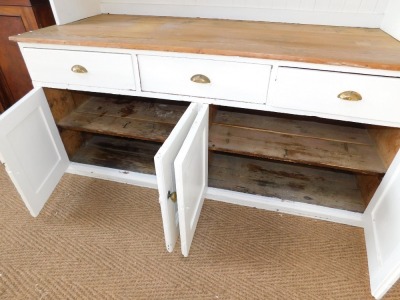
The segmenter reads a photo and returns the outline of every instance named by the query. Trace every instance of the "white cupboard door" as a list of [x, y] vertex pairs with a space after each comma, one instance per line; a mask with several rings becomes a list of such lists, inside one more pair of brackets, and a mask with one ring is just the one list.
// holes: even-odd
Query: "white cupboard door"
[[13, 182], [30, 212], [32, 216], [36, 217], [41, 210], [65, 171], [69, 164], [68, 158], [47, 102], [43, 89], [38, 88], [29, 93], [7, 111], [0, 116], [0, 158]]
[[208, 111], [209, 109], [207, 103], [202, 106], [174, 163], [176, 182], [179, 223], [182, 254], [187, 257], [189, 252], [204, 200], [204, 196], [207, 188], [208, 178]]
[[388, 170], [364, 214], [364, 226], [368, 260], [371, 290], [372, 294], [376, 299], [380, 299], [400, 277], [400, 152], [399, 152]]
[[173, 251], [175, 245], [179, 235], [179, 226], [177, 212], [178, 210], [177, 203], [172, 201], [170, 195], [176, 191], [174, 165], [174, 161], [197, 115], [200, 104], [192, 103], [185, 112], [166, 140], [157, 153], [154, 158], [159, 195], [166, 247], [169, 252]]

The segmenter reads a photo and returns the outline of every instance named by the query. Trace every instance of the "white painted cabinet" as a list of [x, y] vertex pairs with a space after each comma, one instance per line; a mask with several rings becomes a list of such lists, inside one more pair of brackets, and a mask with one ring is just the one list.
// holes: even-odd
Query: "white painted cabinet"
[[[188, 256], [205, 196], [217, 200], [365, 227], [372, 295], [380, 299], [400, 276], [400, 226], [398, 221], [400, 192], [399, 188], [400, 154], [396, 155], [388, 170], [378, 167], [374, 170], [383, 178], [365, 212], [356, 212], [287, 199], [273, 192], [263, 196], [249, 190], [244, 182], [249, 179], [265, 188], [265, 181], [251, 177], [255, 174], [275, 173], [282, 177], [286, 167], [295, 162], [292, 171], [301, 181], [305, 174], [316, 181], [331, 177], [322, 167], [326, 168], [326, 161], [306, 159], [297, 137], [310, 137], [310, 147], [339, 156], [346, 150], [350, 162], [356, 157], [360, 147], [369, 148], [369, 140], [356, 127], [345, 125], [332, 128], [321, 120], [308, 120], [304, 115], [371, 125], [371, 131], [388, 126], [400, 129], [400, 120], [397, 115], [400, 109], [399, 72], [363, 69], [349, 66], [330, 66], [297, 62], [224, 56], [137, 50], [58, 45], [20, 44], [36, 88], [8, 111], [0, 116], [0, 157], [31, 214], [36, 217], [67, 168], [69, 172], [158, 188], [167, 250], [171, 252], [180, 236], [183, 256]], [[123, 167], [118, 170], [70, 162], [41, 87], [57, 88], [164, 99], [191, 103], [154, 157], [156, 176], [144, 174], [126, 175]], [[383, 28], [396, 37], [398, 30], [398, 23], [391, 10], [385, 13], [387, 7], [395, 6], [394, 1], [363, 1], [363, 6], [353, 7], [354, 1], [341, 1], [343, 7], [324, 5], [310, 7], [284, 8], [290, 11], [287, 21], [297, 21], [314, 12], [312, 23], [324, 23], [318, 16], [331, 16], [326, 22], [331, 24], [341, 10], [352, 14], [353, 18], [339, 20], [336, 25], [346, 24], [352, 19], [355, 27], [365, 23], [360, 19], [369, 11], [368, 25], [375, 26], [383, 21]], [[69, 1], [53, 0], [52, 4], [58, 24], [64, 24], [104, 12], [122, 13], [134, 8], [144, 8], [138, 1], [108, 2], [99, 0], [85, 1]], [[238, 180], [239, 190], [207, 186], [215, 174], [232, 175], [230, 171], [211, 170], [212, 161], [228, 165], [237, 160], [231, 153], [263, 158], [268, 164], [247, 160], [239, 161], [231, 181]], [[354, 192], [355, 179], [347, 174], [352, 167], [330, 162], [330, 168], [340, 175], [334, 177]], [[336, 101], [339, 93], [362, 89], [361, 95], [366, 102], [343, 102], [339, 105], [325, 105], [325, 101]], [[245, 10], [248, 17], [236, 14], [242, 7], [237, 7], [220, 14], [221, 18], [259, 19], [258, 7]], [[208, 149], [219, 148], [209, 141], [220, 140], [228, 157], [208, 157]], [[216, 122], [208, 104], [226, 108]], [[285, 144], [287, 139], [293, 139], [296, 149], [276, 148], [277, 142]], [[288, 180], [285, 184], [294, 191], [303, 188], [303, 182]], [[360, 176], [369, 182], [371, 169], [361, 168]], [[282, 9], [272, 6], [272, 1], [262, 9], [270, 13]], [[248, 137], [261, 136], [258, 141], [246, 148]], [[87, 72], [70, 72], [75, 65], [83, 67]], [[202, 16], [214, 17], [204, 7], [200, 12]], [[383, 106], [376, 100], [383, 97], [390, 105]], [[326, 140], [342, 143], [342, 147], [331, 146]], [[190, 79], [201, 74], [200, 83]], [[275, 133], [274, 141], [263, 139]], [[303, 116], [293, 125], [291, 119], [297, 119], [296, 115]], [[327, 186], [334, 187], [339, 181], [331, 181]], [[216, 128], [225, 135], [218, 139]], [[311, 200], [308, 194], [301, 195], [305, 200]], [[126, 106], [117, 115], [126, 114]], [[238, 132], [244, 128], [248, 129], [241, 136]], [[159, 12], [157, 5], [150, 5], [155, 11]], [[317, 129], [312, 134], [309, 130], [310, 126]], [[168, 73], [171, 69], [175, 72], [173, 77]], [[368, 164], [361, 157], [360, 164]], [[122, 128], [131, 126], [127, 121]], [[275, 160], [284, 161], [276, 165]]]

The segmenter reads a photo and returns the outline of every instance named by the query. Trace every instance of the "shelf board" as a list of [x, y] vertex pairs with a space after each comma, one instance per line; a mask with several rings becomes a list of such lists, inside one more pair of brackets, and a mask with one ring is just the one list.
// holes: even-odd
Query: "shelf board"
[[212, 187], [276, 198], [346, 210], [356, 212], [364, 212], [365, 206], [360, 192], [358, 188], [356, 175], [346, 172], [313, 167], [303, 166], [255, 158], [251, 158], [219, 153], [214, 153], [210, 158], [209, 169], [209, 180], [208, 185]]
[[270, 114], [218, 110], [211, 126], [209, 146], [211, 150], [260, 157], [270, 159], [332, 168], [351, 171], [363, 174], [385, 174], [386, 169], [380, 157], [376, 146], [365, 128], [348, 124], [308, 120], [301, 118], [271, 116]]
[[95, 133], [160, 142], [164, 142], [188, 106], [184, 104], [174, 102], [158, 101], [134, 97], [100, 97], [92, 96], [67, 116], [58, 122], [58, 126], [67, 129]]
[[161, 145], [158, 143], [136, 140], [115, 137], [103, 136], [98, 136], [96, 135], [87, 140], [84, 144], [71, 159], [71, 161], [87, 164], [100, 166], [148, 174], [155, 174], [154, 157]]

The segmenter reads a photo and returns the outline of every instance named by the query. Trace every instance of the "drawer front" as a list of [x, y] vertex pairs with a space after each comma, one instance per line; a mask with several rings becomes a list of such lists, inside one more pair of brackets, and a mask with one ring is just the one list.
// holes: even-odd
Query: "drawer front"
[[[138, 56], [141, 81], [143, 91], [191, 96], [256, 103], [265, 103], [266, 101], [271, 66], [260, 64], [220, 61], [201, 59], [166, 57], [140, 55]], [[207, 82], [205, 83], [194, 82], [202, 80]], [[208, 78], [199, 76], [192, 78], [197, 75], [202, 75]]]
[[[33, 81], [83, 86], [106, 88], [131, 90], [135, 90], [135, 83], [132, 58], [130, 54], [124, 54], [80, 51], [24, 48], [23, 53], [30, 74]], [[75, 66], [83, 66], [85, 70], [75, 67], [75, 72], [71, 69]]]
[[[278, 70], [275, 91], [269, 101], [271, 105], [278, 107], [308, 111], [319, 113], [381, 121], [394, 122], [400, 123], [400, 78], [365, 75], [293, 68], [285, 67], [280, 67]], [[354, 91], [361, 95], [362, 100], [353, 99], [354, 101], [341, 99], [338, 95], [349, 96], [349, 93], [342, 94], [347, 91]], [[353, 93], [352, 97], [356, 97], [359, 95]]]

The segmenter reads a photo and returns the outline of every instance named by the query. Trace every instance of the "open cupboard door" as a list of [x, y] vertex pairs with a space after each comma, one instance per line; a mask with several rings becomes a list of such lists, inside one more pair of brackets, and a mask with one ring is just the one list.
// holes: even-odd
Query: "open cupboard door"
[[204, 196], [207, 188], [208, 178], [208, 130], [209, 108], [207, 104], [203, 104], [190, 130], [174, 163], [175, 172], [180, 233], [182, 254], [187, 257], [189, 252], [204, 200]]
[[192, 103], [185, 112], [157, 153], [154, 158], [157, 181], [163, 224], [166, 247], [169, 252], [173, 251], [175, 245], [179, 235], [178, 210], [176, 200], [176, 189], [175, 180], [174, 161], [186, 138], [190, 130], [199, 110], [200, 104]]
[[364, 214], [364, 226], [368, 260], [371, 290], [372, 295], [377, 299], [381, 299], [385, 294], [400, 277], [400, 178], [400, 151], [392, 163], [382, 181]]
[[39, 88], [33, 90], [24, 97], [8, 110], [0, 116], [0, 159], [5, 166], [8, 173], [32, 216], [36, 217], [39, 213], [50, 196], [69, 164], [69, 160], [47, 102], [43, 89]]

